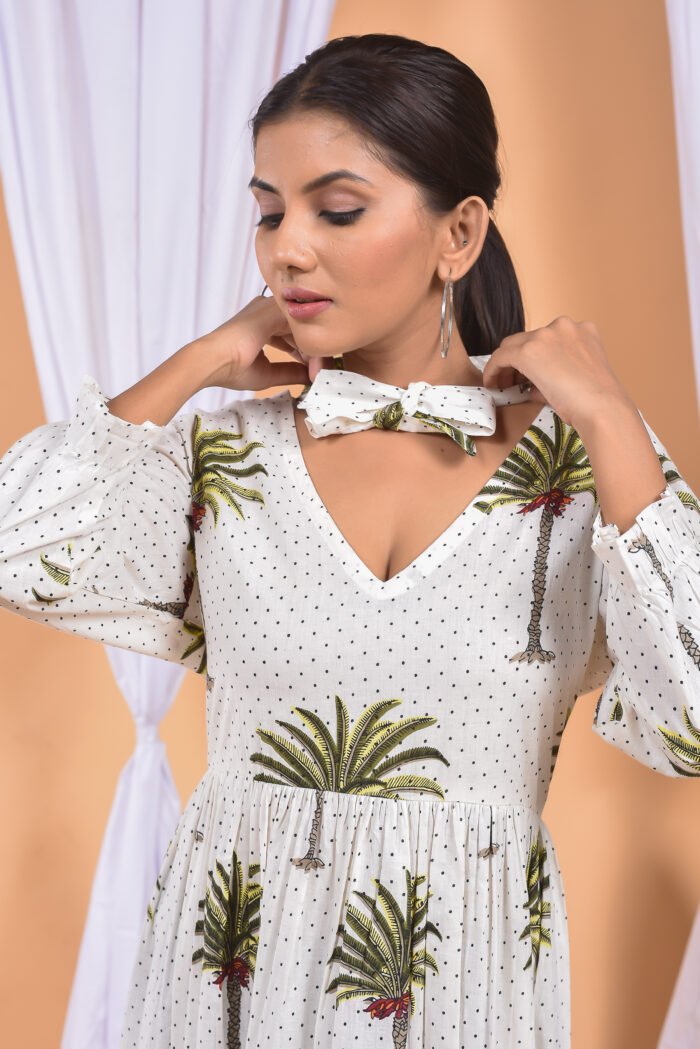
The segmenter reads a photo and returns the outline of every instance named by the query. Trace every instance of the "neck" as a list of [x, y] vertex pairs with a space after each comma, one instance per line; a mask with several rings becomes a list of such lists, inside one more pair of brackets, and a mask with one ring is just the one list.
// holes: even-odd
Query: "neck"
[[[342, 361], [341, 365], [344, 370], [363, 375], [376, 381], [407, 388], [410, 382], [425, 381], [432, 385], [483, 386], [483, 376], [482, 369], [469, 362], [460, 362], [461, 366], [457, 368], [445, 368], [438, 368], [426, 367], [417, 372], [402, 368], [398, 377], [394, 369], [368, 368], [355, 366], [354, 355], [347, 355]], [[439, 363], [443, 366], [446, 362], [441, 358]]]
[[410, 382], [424, 381], [436, 386], [443, 385], [483, 386], [482, 369], [472, 362], [454, 327], [447, 357], [443, 359], [440, 354], [440, 344], [428, 348], [406, 345], [393, 349], [375, 346], [358, 348], [339, 355], [343, 368], [380, 382], [407, 388]]

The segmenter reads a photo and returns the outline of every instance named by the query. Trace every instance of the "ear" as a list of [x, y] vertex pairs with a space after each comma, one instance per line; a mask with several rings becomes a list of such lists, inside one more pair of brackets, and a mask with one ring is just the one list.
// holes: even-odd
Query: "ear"
[[455, 281], [464, 276], [479, 258], [488, 231], [489, 215], [487, 206], [482, 198], [472, 195], [459, 203], [442, 220], [441, 240], [443, 247], [438, 259], [438, 275], [444, 283], [449, 275]]

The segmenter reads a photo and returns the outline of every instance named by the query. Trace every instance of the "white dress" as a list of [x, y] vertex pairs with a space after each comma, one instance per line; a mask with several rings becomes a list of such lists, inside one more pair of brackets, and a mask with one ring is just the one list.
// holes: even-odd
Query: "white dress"
[[570, 1049], [570, 979], [565, 894], [556, 852], [542, 813], [564, 728], [576, 697], [604, 685], [591, 727], [602, 739], [666, 776], [700, 776], [700, 505], [646, 421], [669, 483], [624, 534], [600, 520], [590, 463], [578, 434], [546, 405], [511, 455], [461, 514], [408, 566], [384, 583], [359, 559], [327, 512], [304, 465], [289, 392], [232, 402], [215, 412], [183, 412], [165, 426], [130, 424], [112, 415], [94, 378], [84, 376], [70, 421], [43, 425], [17, 440], [0, 460], [0, 606], [40, 623], [182, 664], [206, 677], [208, 764], [175, 829], [148, 906], [122, 1033], [122, 1049], [398, 1047]]

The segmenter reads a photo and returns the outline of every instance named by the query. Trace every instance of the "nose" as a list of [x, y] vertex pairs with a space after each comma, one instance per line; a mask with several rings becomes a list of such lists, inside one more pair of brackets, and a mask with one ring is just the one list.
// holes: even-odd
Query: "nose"
[[312, 254], [309, 244], [309, 236], [304, 227], [304, 219], [300, 216], [295, 218], [291, 211], [287, 210], [274, 233], [274, 241], [272, 249], [272, 261], [277, 267], [282, 269], [286, 268], [304, 270], [311, 260]]

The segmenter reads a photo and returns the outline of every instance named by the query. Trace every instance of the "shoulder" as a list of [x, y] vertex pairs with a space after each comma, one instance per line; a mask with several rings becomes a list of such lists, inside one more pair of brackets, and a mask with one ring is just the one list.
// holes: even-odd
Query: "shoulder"
[[287, 413], [291, 413], [291, 394], [286, 388], [275, 394], [258, 397], [253, 393], [233, 398], [217, 409], [195, 409], [189, 414], [194, 431], [227, 431], [232, 438], [236, 436], [244, 439], [270, 440], [282, 431]]

